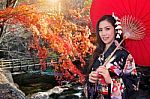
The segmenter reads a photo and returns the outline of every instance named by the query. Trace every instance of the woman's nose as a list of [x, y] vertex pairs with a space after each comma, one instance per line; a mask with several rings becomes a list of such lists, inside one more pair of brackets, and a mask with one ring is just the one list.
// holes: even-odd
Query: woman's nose
[[105, 31], [101, 31], [101, 35], [104, 36], [102, 35], [106, 35]]

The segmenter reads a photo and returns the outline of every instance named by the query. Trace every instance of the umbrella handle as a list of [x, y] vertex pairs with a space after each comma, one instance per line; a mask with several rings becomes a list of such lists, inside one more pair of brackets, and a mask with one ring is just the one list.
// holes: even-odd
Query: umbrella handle
[[117, 46], [114, 50], [108, 57], [107, 59], [106, 57], [106, 60], [103, 65], [104, 66], [106, 67], [106, 65], [110, 60], [114, 54], [118, 49], [123, 42], [126, 38], [123, 38], [122, 40]]

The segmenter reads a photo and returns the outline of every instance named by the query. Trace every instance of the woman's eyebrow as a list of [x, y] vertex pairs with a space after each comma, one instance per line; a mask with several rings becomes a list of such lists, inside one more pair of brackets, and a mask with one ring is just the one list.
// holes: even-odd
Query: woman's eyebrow
[[[112, 27], [110, 26], [106, 26], [103, 28]], [[101, 28], [99, 27], [99, 29], [103, 29]]]
[[105, 26], [105, 28], [108, 27], [112, 27], [110, 26]]

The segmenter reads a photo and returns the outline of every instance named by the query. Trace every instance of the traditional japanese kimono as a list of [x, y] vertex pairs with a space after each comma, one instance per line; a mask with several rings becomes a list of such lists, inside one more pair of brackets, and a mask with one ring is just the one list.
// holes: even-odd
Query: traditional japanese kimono
[[[108, 68], [111, 78], [112, 79], [111, 84], [106, 84], [104, 79], [101, 76], [95, 85], [89, 82], [87, 82], [87, 93], [88, 99], [135, 99], [134, 96], [136, 92], [138, 79], [137, 78], [137, 74], [135, 66], [134, 60], [130, 53], [122, 47], [120, 47], [114, 54], [112, 58], [111, 58], [109, 62], [106, 66], [106, 68]], [[116, 45], [114, 41], [113, 43], [107, 51], [103, 54], [97, 57], [93, 63], [91, 71], [94, 70], [96, 70], [98, 67], [103, 65], [106, 59], [113, 51], [116, 47]]]

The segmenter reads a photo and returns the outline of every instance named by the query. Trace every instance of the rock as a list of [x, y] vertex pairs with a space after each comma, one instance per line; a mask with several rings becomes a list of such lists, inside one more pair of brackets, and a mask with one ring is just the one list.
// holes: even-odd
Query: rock
[[26, 99], [25, 94], [20, 90], [16, 87], [14, 83], [10, 82], [9, 81], [5, 75], [3, 74], [5, 74], [3, 70], [0, 69], [0, 99]]
[[9, 83], [9, 82], [5, 75], [4, 74], [3, 69], [2, 71], [0, 67], [0, 84], [5, 83]]
[[2, 71], [4, 75], [10, 83], [14, 83], [12, 75], [10, 71], [8, 70], [4, 70]]
[[34, 94], [29, 98], [32, 99], [49, 99], [49, 94], [46, 92], [39, 92]]
[[59, 94], [63, 92], [63, 91], [69, 89], [67, 88], [63, 88], [60, 86], [55, 86], [55, 87], [45, 92], [41, 92], [35, 93], [32, 95], [31, 95], [30, 99], [51, 99], [49, 96], [52, 94]]
[[25, 96], [25, 94], [18, 89], [15, 88], [17, 87], [13, 87], [10, 83], [6, 83], [4, 84], [0, 84], [0, 99], [26, 99]]

